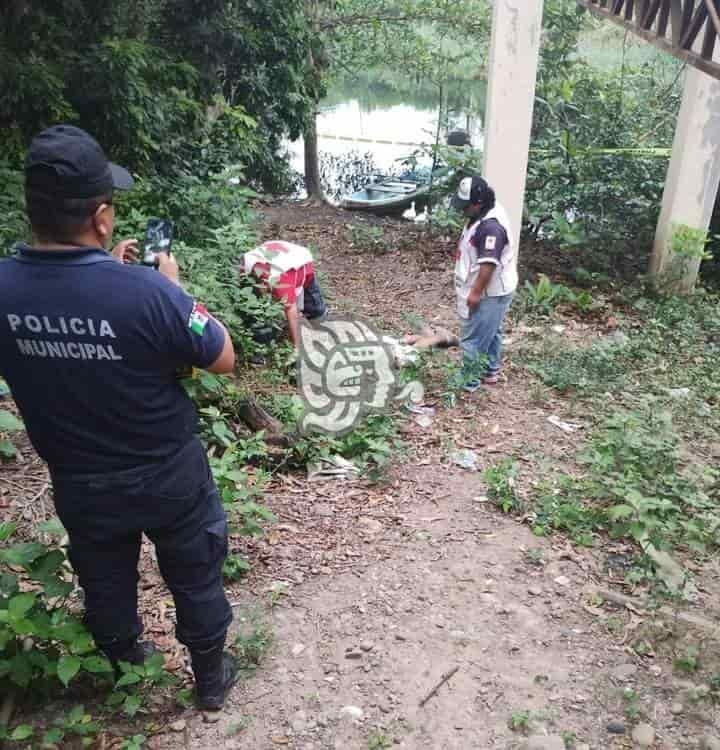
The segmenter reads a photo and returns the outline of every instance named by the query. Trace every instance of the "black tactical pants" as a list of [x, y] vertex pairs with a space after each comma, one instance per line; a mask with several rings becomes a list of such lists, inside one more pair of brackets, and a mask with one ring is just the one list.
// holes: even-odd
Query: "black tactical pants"
[[141, 634], [142, 628], [137, 611], [138, 559], [143, 531], [155, 544], [160, 571], [174, 599], [177, 618], [176, 637], [190, 648], [203, 648], [223, 640], [233, 616], [224, 592], [222, 570], [228, 547], [227, 520], [201, 444], [194, 441], [170, 460], [157, 465], [111, 474], [72, 476], [53, 474], [56, 510], [70, 537], [69, 557], [85, 594], [85, 623], [101, 649], [111, 656]]

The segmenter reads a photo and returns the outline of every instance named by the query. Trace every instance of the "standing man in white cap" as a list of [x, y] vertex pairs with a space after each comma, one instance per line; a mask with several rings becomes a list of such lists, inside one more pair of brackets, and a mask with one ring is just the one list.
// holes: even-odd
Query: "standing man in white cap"
[[467, 379], [463, 388], [472, 393], [482, 385], [493, 385], [498, 383], [501, 368], [502, 330], [503, 321], [518, 284], [517, 253], [509, 219], [505, 210], [496, 201], [494, 191], [480, 175], [462, 179], [452, 203], [453, 209], [462, 210], [467, 220], [457, 246], [455, 272], [455, 287], [457, 299], [457, 309], [461, 324], [460, 339]]

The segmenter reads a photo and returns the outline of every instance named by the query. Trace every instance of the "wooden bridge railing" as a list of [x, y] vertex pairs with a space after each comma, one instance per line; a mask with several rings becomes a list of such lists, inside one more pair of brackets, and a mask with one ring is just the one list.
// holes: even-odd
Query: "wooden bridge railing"
[[720, 28], [720, 0], [577, 0], [578, 4], [588, 9], [599, 17], [611, 20], [678, 58], [720, 80], [720, 60], [716, 60], [715, 50]]

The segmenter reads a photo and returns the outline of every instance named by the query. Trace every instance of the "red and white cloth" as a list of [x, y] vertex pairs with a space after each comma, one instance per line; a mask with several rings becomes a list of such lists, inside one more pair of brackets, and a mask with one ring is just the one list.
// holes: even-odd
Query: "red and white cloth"
[[244, 270], [248, 274], [252, 274], [269, 288], [273, 297], [287, 306], [296, 304], [301, 311], [303, 307], [304, 290], [308, 287], [315, 277], [312, 255], [307, 248], [290, 242], [275, 240], [266, 242], [243, 255]]

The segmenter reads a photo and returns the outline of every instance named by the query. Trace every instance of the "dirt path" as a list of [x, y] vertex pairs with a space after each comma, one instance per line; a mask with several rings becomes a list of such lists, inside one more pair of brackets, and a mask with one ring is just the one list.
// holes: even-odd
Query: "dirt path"
[[[248, 584], [235, 587], [238, 612], [257, 610], [273, 632], [273, 645], [257, 673], [236, 689], [225, 712], [212, 723], [190, 711], [182, 715], [176, 732], [153, 738], [154, 747], [322, 750], [376, 750], [387, 747], [440, 750], [496, 748], [608, 748], [643, 747], [629, 736], [637, 722], [651, 724], [655, 748], [697, 747], [702, 735], [717, 735], [717, 715], [712, 703], [690, 700], [698, 686], [673, 676], [672, 661], [657, 654], [642, 658], [629, 648], [629, 640], [642, 625], [642, 618], [614, 604], [599, 608], [588, 595], [605, 579], [603, 550], [576, 552], [559, 536], [550, 541], [533, 536], [525, 525], [503, 515], [488, 503], [480, 473], [451, 466], [447, 457], [454, 447], [476, 450], [482, 467], [512, 454], [520, 460], [528, 483], [540, 465], [546, 470], [573, 452], [577, 441], [546, 422], [549, 413], [564, 417], [568, 404], [548, 396], [541, 408], [530, 399], [527, 378], [512, 366], [512, 331], [505, 388], [461, 398], [454, 409], [441, 410], [429, 430], [410, 423], [405, 429], [409, 444], [388, 485], [377, 487], [364, 482], [307, 484], [297, 477], [274, 483], [266, 499], [282, 524], [254, 549], [262, 562]], [[419, 313], [429, 322], [453, 325], [449, 255], [453, 243], [418, 246], [402, 227], [383, 224], [392, 252], [377, 255], [350, 248], [346, 224], [358, 219], [327, 209], [309, 211], [296, 208], [268, 209], [264, 234], [317, 246], [334, 308], [364, 315], [397, 334], [407, 329], [407, 312]], [[455, 674], [431, 696], [432, 689], [452, 670]]]

